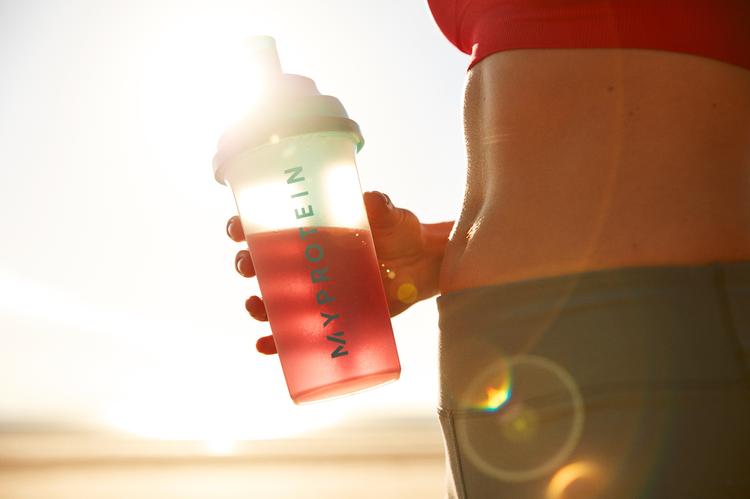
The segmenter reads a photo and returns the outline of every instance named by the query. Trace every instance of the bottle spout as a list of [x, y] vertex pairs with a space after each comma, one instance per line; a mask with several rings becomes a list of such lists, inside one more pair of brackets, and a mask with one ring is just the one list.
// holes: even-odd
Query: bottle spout
[[274, 38], [270, 36], [253, 36], [246, 39], [246, 47], [249, 53], [250, 63], [257, 68], [260, 78], [267, 82], [278, 79], [282, 73], [281, 66]]
[[291, 74], [283, 74], [274, 38], [270, 36], [251, 36], [246, 39], [246, 47], [250, 61], [258, 78], [266, 96], [271, 98], [280, 96], [289, 97], [316, 96], [320, 94], [313, 80], [304, 76]]

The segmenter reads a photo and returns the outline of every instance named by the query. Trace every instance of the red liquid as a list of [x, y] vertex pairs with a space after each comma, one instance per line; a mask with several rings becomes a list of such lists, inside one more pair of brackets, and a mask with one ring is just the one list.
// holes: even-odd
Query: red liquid
[[321, 399], [352, 392], [398, 378], [400, 373], [400, 366], [372, 238], [370, 231], [345, 228], [318, 227], [251, 234], [247, 239], [275, 342], [291, 397], [297, 403]]

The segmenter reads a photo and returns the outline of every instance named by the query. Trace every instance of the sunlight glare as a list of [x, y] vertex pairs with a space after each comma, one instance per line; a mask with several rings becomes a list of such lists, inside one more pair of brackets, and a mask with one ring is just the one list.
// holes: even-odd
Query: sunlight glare
[[348, 411], [342, 404], [332, 403], [296, 407], [288, 398], [288, 392], [278, 383], [255, 383], [252, 390], [244, 393], [235, 386], [221, 386], [227, 384], [226, 374], [221, 374], [217, 364], [217, 375], [180, 368], [173, 380], [155, 379], [147, 375], [131, 379], [130, 394], [109, 407], [104, 417], [109, 424], [123, 431], [143, 437], [170, 440], [202, 440], [208, 451], [217, 454], [231, 454], [240, 440], [265, 440], [288, 437], [335, 424], [346, 417]]
[[356, 168], [350, 164], [343, 164], [332, 166], [325, 172], [326, 192], [330, 194], [326, 196], [327, 211], [335, 220], [335, 225], [341, 227], [360, 228], [364, 229], [368, 227], [368, 222], [362, 199], [361, 189]]
[[229, 439], [221, 438], [213, 438], [205, 441], [206, 447], [211, 454], [216, 455], [231, 455], [234, 451], [238, 442], [230, 438]]
[[298, 223], [294, 215], [294, 211], [289, 206], [290, 188], [285, 182], [268, 182], [266, 183], [247, 183], [233, 190], [238, 208], [240, 213], [244, 231], [246, 235], [261, 232], [280, 230], [295, 227]]
[[263, 72], [254, 61], [248, 40], [253, 31], [235, 29], [220, 23], [212, 29], [198, 20], [189, 20], [180, 24], [165, 28], [162, 36], [145, 59], [144, 78], [142, 82], [144, 133], [156, 149], [168, 155], [185, 147], [196, 148], [210, 156], [221, 133], [253, 108], [263, 94], [265, 81]]

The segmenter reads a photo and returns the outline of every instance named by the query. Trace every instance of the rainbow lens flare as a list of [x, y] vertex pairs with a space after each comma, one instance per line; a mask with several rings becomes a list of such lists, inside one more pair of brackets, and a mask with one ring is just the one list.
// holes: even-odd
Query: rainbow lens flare
[[503, 373], [502, 377], [498, 383], [485, 388], [486, 398], [478, 404], [474, 404], [472, 408], [490, 412], [499, 410], [511, 398], [512, 392], [510, 372]]
[[497, 412], [510, 400], [513, 392], [512, 385], [512, 376], [507, 357], [500, 355], [497, 361], [473, 379], [470, 385], [461, 397], [461, 406], [464, 410], [487, 412]]
[[[497, 360], [474, 372], [459, 400], [463, 402], [462, 409], [453, 413], [455, 439], [469, 463], [481, 473], [504, 482], [521, 482], [535, 479], [549, 474], [560, 468], [571, 455], [579, 441], [584, 423], [583, 400], [575, 380], [564, 368], [550, 359], [532, 355], [505, 356], [498, 352]], [[554, 485], [551, 493], [556, 494], [560, 486]]]

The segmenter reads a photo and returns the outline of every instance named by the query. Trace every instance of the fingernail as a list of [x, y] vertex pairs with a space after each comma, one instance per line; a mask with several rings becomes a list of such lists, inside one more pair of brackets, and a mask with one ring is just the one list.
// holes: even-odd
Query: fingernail
[[236, 270], [239, 274], [244, 275], [243, 271], [241, 269], [241, 264], [244, 259], [244, 255], [240, 252], [236, 257], [235, 262], [235, 266]]
[[383, 193], [380, 193], [384, 196], [386, 205], [388, 208], [392, 208], [393, 206], [391, 200], [387, 194]]
[[226, 229], [227, 236], [232, 237], [230, 231], [230, 227], [232, 223], [233, 219], [233, 217], [231, 217], [228, 221], [226, 225]]

